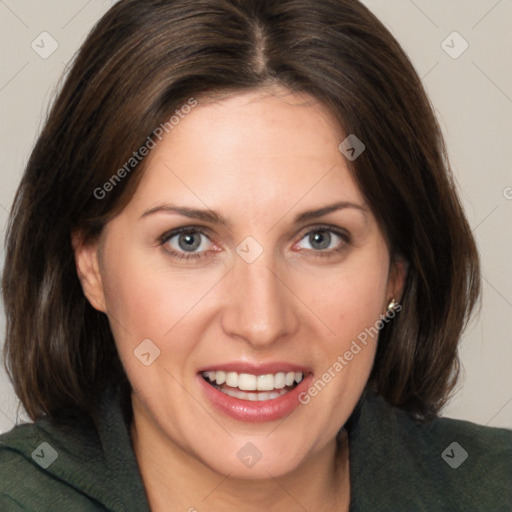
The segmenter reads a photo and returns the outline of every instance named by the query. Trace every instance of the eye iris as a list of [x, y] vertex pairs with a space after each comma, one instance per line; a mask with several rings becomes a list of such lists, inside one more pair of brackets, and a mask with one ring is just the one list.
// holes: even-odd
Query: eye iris
[[200, 246], [201, 241], [199, 233], [194, 232], [187, 233], [179, 235], [179, 244], [180, 248], [186, 251], [192, 251], [196, 249]]
[[327, 231], [321, 230], [323, 231], [318, 231], [311, 235], [310, 235], [309, 239], [312, 246], [317, 249], [325, 249], [329, 247], [331, 240], [331, 234]]

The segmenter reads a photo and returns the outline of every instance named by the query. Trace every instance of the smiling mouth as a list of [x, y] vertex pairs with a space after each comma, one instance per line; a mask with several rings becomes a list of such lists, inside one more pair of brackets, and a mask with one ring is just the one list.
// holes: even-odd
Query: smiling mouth
[[220, 371], [205, 371], [200, 373], [207, 383], [226, 395], [238, 399], [250, 401], [266, 401], [276, 399], [286, 394], [295, 388], [304, 378], [305, 374], [301, 372], [281, 372], [258, 375], [243, 373]]

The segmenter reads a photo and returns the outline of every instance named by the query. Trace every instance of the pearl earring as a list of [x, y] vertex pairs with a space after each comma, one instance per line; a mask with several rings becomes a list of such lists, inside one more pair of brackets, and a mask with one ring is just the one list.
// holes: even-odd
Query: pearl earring
[[395, 310], [399, 304], [394, 298], [392, 298], [387, 307], [387, 313], [389, 314]]

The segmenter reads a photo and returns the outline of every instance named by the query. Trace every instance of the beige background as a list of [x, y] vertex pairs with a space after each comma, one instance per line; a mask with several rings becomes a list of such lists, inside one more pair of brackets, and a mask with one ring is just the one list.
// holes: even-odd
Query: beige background
[[[409, 54], [430, 96], [446, 136], [454, 169], [469, 219], [478, 242], [483, 262], [483, 308], [479, 318], [474, 319], [461, 344], [461, 356], [465, 373], [459, 391], [444, 412], [446, 416], [465, 419], [483, 424], [512, 428], [512, 163], [512, 36], [510, 30], [512, 15], [512, 0], [365, 0], [365, 4], [385, 23]], [[1, 146], [0, 197], [1, 265], [3, 261], [5, 222], [16, 188], [57, 83], [66, 66], [92, 26], [113, 2], [105, 0], [0, 0], [1, 68], [0, 72]], [[25, 418], [4, 372], [0, 369], [0, 432], [6, 431]], [[30, 47], [33, 41], [41, 47], [41, 38], [46, 37], [43, 51], [51, 50], [51, 40], [41, 32], [48, 32], [59, 45], [54, 53], [45, 60]], [[3, 343], [4, 319], [0, 309], [0, 344]], [[467, 42], [469, 48], [461, 54]]]

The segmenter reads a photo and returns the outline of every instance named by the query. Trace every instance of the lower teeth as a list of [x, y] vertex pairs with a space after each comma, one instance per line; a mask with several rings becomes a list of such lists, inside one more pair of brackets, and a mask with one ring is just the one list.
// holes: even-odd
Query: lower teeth
[[223, 393], [234, 398], [251, 401], [261, 401], [272, 400], [280, 397], [287, 393], [290, 389], [286, 387], [278, 390], [273, 391], [257, 392], [245, 392], [238, 389], [227, 387], [222, 388], [214, 384], [212, 384], [214, 387]]

